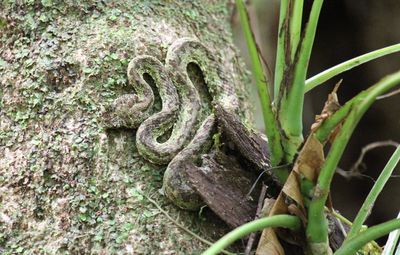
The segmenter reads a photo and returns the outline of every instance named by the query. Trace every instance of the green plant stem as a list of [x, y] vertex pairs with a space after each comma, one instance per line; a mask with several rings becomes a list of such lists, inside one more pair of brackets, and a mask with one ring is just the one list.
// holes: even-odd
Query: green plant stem
[[279, 93], [281, 82], [282, 84], [283, 76], [286, 66], [285, 55], [285, 39], [287, 31], [286, 32], [287, 26], [284, 24], [287, 22], [289, 13], [289, 0], [280, 0], [280, 14], [279, 18], [278, 37], [276, 53], [275, 69], [274, 78], [274, 101], [277, 102], [279, 97]]
[[275, 227], [279, 227], [288, 228], [292, 230], [298, 230], [301, 226], [301, 222], [299, 218], [295, 216], [287, 215], [274, 215], [276, 216], [267, 217], [252, 221], [241, 226], [237, 228], [230, 232], [213, 244], [210, 248], [205, 251], [202, 255], [212, 255], [217, 254], [223, 249], [227, 247], [234, 242], [239, 239], [253, 232], [261, 230], [265, 228]]
[[396, 229], [400, 228], [400, 219], [396, 219], [372, 227], [367, 229], [368, 230], [363, 231], [353, 238], [344, 244], [333, 255], [350, 255], [355, 254], [359, 250], [366, 244], [371, 241], [379, 238], [383, 236]]
[[304, 96], [304, 88], [309, 62], [314, 41], [319, 17], [323, 2], [323, 0], [314, 0], [307, 25], [306, 25], [304, 37], [299, 47], [294, 63], [294, 74], [292, 84], [285, 84], [286, 88], [279, 88], [287, 90], [282, 98], [279, 115], [279, 119], [283, 130], [288, 138], [284, 142], [284, 146], [288, 163], [292, 160], [303, 140], [302, 133], [303, 126], [302, 123], [302, 119]]
[[[338, 219], [343, 223], [347, 224], [349, 226], [353, 225], [352, 224], [352, 222], [339, 213], [334, 210], [332, 213], [334, 217], [335, 216]], [[331, 212], [330, 209], [329, 210], [326, 206], [325, 208], [325, 212]]]
[[375, 100], [377, 96], [384, 93], [400, 83], [400, 71], [386, 77], [370, 88], [368, 94], [362, 92], [354, 98], [354, 104], [351, 108], [348, 115], [345, 120], [343, 125], [332, 145], [331, 149], [318, 177], [317, 184], [312, 201], [311, 201], [308, 214], [308, 223], [306, 231], [310, 246], [311, 244], [326, 243], [328, 240], [328, 228], [324, 212], [324, 208], [329, 191], [331, 182], [339, 161], [350, 138], [352, 133], [360, 119], [365, 112]]
[[290, 22], [290, 36], [291, 52], [291, 56], [292, 60], [294, 59], [296, 51], [300, 41], [301, 33], [301, 26], [303, 13], [303, 9], [304, 1], [302, 0], [295, 0], [293, 4], [293, 8], [291, 17]]
[[[275, 115], [272, 107], [267, 83], [264, 75], [262, 66], [257, 49], [254, 37], [253, 36], [244, 4], [242, 0], [236, 0], [236, 4], [240, 17], [241, 23], [251, 59], [253, 69], [253, 73], [255, 81], [257, 86], [261, 104], [265, 128], [266, 132], [269, 142], [271, 150], [271, 163], [273, 167], [279, 165], [283, 157], [283, 149], [281, 143], [280, 133]], [[285, 178], [280, 181], [284, 182]]]
[[339, 64], [328, 69], [306, 80], [305, 88], [305, 92], [307, 92], [335, 76], [339, 74], [349, 70], [362, 64], [381, 57], [390, 54], [400, 51], [400, 43], [380, 49], [367, 53]]
[[378, 196], [380, 194], [393, 172], [400, 159], [400, 147], [399, 145], [389, 160], [370, 191], [366, 199], [358, 213], [354, 221], [345, 241], [346, 242], [352, 238], [360, 232], [362, 226], [369, 215]]

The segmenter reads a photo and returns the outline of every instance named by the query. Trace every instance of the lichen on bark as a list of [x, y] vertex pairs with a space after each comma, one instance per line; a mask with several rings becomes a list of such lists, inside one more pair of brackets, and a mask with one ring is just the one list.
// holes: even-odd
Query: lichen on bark
[[[140, 193], [152, 195], [169, 213], [191, 230], [209, 239], [214, 239], [227, 229], [216, 226], [219, 222], [198, 214], [181, 211], [170, 204], [158, 191], [162, 184], [162, 176], [166, 166], [156, 166], [145, 161], [139, 156], [135, 147], [134, 131], [125, 129], [105, 130], [101, 124], [101, 113], [106, 105], [120, 95], [131, 91], [126, 74], [128, 63], [135, 55], [146, 54], [154, 56], [163, 61], [168, 47], [174, 40], [183, 37], [196, 37], [212, 51], [223, 70], [221, 75], [224, 82], [234, 83], [241, 98], [246, 96], [243, 84], [248, 83], [243, 66], [232, 43], [229, 21], [232, 9], [227, 1], [107, 1], [5, 0], [0, 2], [0, 205], [0, 253], [5, 254], [130, 254], [195, 254], [206, 247], [200, 241], [187, 234], [172, 223]], [[243, 117], [247, 116], [249, 110], [242, 100]]]

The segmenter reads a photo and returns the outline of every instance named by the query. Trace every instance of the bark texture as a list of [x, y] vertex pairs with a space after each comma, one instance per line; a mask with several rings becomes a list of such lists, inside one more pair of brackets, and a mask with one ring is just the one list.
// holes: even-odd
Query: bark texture
[[[0, 2], [0, 238], [0, 254], [196, 254], [205, 248], [204, 244], [173, 224], [146, 196], [150, 196], [174, 218], [189, 229], [208, 239], [215, 239], [225, 231], [222, 222], [202, 214], [183, 212], [171, 205], [158, 191], [162, 184], [164, 166], [153, 165], [143, 160], [136, 152], [134, 130], [121, 129], [107, 130], [100, 125], [102, 112], [107, 104], [120, 95], [131, 91], [126, 74], [128, 63], [134, 56], [148, 54], [164, 61], [167, 47], [180, 37], [196, 37], [212, 51], [223, 71], [221, 75], [223, 80], [235, 84], [238, 95], [244, 98], [246, 94], [242, 85], [249, 83], [231, 40], [230, 19], [232, 6], [226, 1], [152, 1], [40, 0], [5, 0]], [[249, 117], [247, 106], [242, 104], [243, 116]]]

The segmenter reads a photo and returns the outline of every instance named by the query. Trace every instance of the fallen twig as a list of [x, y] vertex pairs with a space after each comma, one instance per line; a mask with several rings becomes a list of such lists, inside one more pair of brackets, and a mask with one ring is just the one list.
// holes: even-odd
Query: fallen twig
[[[254, 220], [258, 219], [260, 216], [266, 194], [267, 189], [265, 185], [262, 185], [261, 193], [260, 194], [258, 203], [257, 207], [257, 211]], [[252, 249], [257, 233], [254, 232], [250, 234], [249, 239], [247, 243], [245, 251], [245, 255], [250, 255]]]

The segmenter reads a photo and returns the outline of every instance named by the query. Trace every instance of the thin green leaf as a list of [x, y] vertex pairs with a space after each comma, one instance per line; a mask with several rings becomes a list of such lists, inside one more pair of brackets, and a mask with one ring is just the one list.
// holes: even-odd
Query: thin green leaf
[[351, 255], [355, 254], [365, 245], [369, 242], [377, 239], [386, 235], [392, 231], [400, 228], [400, 219], [396, 219], [377, 225], [367, 229], [367, 230], [363, 231], [343, 245], [333, 255]]
[[237, 228], [230, 232], [220, 239], [201, 255], [214, 255], [219, 254], [220, 251], [241, 238], [246, 236], [253, 232], [255, 232], [264, 229], [264, 228], [277, 227], [287, 228], [292, 230], [296, 230], [300, 229], [301, 225], [301, 221], [297, 216], [285, 215], [274, 215], [276, 216], [266, 217], [256, 220], [249, 222]]
[[357, 215], [352, 225], [351, 229], [347, 235], [346, 242], [355, 236], [360, 232], [362, 226], [369, 215], [378, 196], [389, 179], [393, 172], [400, 159], [400, 147], [399, 145], [389, 160], [375, 183], [362, 206]]
[[367, 62], [374, 60], [383, 56], [398, 52], [400, 51], [400, 44], [397, 44], [390, 46], [370, 52], [349, 60], [328, 69], [306, 80], [305, 91], [307, 92], [335, 76]]

